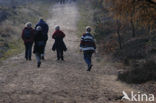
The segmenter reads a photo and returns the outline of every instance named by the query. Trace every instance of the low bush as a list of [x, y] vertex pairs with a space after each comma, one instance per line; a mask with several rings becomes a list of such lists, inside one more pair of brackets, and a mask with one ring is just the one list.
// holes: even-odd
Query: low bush
[[150, 81], [156, 81], [156, 63], [153, 61], [149, 61], [147, 62], [141, 66], [137, 67], [134, 67], [133, 69], [126, 71], [122, 73], [119, 73], [118, 75], [118, 79], [127, 83], [131, 83], [138, 84], [144, 83]]

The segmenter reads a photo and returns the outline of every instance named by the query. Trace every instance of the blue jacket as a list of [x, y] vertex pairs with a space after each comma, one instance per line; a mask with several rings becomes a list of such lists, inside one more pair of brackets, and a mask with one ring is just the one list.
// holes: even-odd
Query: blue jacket
[[49, 27], [47, 23], [45, 21], [41, 20], [40, 20], [35, 27], [36, 30], [37, 26], [41, 26], [43, 34], [45, 35], [45, 41], [49, 40], [48, 39], [48, 35]]

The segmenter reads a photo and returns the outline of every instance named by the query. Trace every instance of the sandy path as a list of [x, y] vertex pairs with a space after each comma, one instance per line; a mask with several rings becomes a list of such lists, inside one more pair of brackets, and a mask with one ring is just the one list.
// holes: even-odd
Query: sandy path
[[[67, 4], [63, 6], [57, 5], [56, 4], [53, 8], [51, 12], [53, 17], [47, 21], [49, 25], [51, 30], [49, 34], [49, 39], [46, 50], [46, 60], [42, 64], [40, 69], [36, 68], [36, 62], [34, 58], [32, 62], [26, 62], [23, 58], [23, 53], [8, 59], [3, 64], [0, 68], [0, 103], [119, 103], [122, 91], [124, 90], [128, 91], [132, 90], [125, 84], [119, 83], [121, 82], [116, 81], [116, 73], [115, 68], [111, 66], [112, 65], [106, 62], [102, 68], [99, 63], [94, 60], [94, 67], [91, 73], [86, 71], [86, 66], [83, 61], [81, 53], [79, 53], [79, 39], [76, 35], [76, 24], [78, 20], [79, 14], [76, 5], [71, 5]], [[50, 50], [53, 42], [51, 39], [51, 35], [54, 30], [54, 27], [56, 24], [61, 26], [66, 35], [65, 41], [69, 50], [65, 54], [65, 62], [56, 61], [56, 54]], [[129, 102], [124, 102], [127, 103]]]

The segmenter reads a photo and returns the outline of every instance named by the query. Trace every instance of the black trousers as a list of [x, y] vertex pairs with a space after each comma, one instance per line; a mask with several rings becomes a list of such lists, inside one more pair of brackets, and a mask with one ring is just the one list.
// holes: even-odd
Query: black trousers
[[40, 55], [43, 56], [44, 56], [45, 52], [45, 48], [47, 43], [47, 41], [44, 42], [44, 47], [43, 54]]
[[32, 52], [32, 43], [25, 43], [25, 57], [28, 61], [28, 59], [31, 60]]
[[63, 50], [61, 50], [57, 49], [57, 59], [59, 60], [60, 59], [64, 60], [63, 54]]

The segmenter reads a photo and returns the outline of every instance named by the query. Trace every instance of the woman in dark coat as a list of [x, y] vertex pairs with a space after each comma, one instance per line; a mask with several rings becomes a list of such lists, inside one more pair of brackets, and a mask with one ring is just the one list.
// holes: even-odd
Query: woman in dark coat
[[56, 49], [57, 53], [57, 60], [61, 60], [59, 59], [64, 60], [63, 53], [63, 51], [66, 51], [67, 49], [65, 44], [63, 40], [63, 39], [65, 36], [65, 34], [61, 31], [59, 26], [56, 26], [55, 28], [55, 32], [53, 33], [52, 38], [55, 39], [54, 46], [53, 44], [52, 50], [55, 51]]
[[27, 27], [24, 28], [22, 34], [22, 38], [24, 42], [25, 48], [25, 56], [26, 60], [31, 60], [32, 52], [32, 48], [34, 37], [34, 28], [33, 30], [31, 22], [29, 22], [24, 25]]
[[42, 29], [39, 25], [36, 29], [36, 33], [34, 38], [35, 46], [34, 44], [34, 49], [33, 53], [36, 55], [37, 63], [37, 67], [39, 68], [41, 64], [41, 55], [44, 51], [44, 35], [42, 31]]

